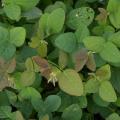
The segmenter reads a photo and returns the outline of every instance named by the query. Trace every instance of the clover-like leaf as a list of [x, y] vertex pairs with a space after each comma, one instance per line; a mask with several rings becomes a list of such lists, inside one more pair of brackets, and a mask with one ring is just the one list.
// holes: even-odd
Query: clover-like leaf
[[103, 44], [104, 46], [105, 41], [103, 37], [95, 36], [90, 36], [86, 37], [83, 41], [84, 44], [87, 49], [92, 51], [95, 52], [100, 52], [103, 48]]
[[80, 26], [82, 25], [86, 25], [86, 26], [90, 25], [93, 20], [94, 16], [94, 12], [92, 8], [88, 7], [83, 7], [74, 9], [68, 14], [67, 19], [67, 24], [70, 28], [75, 29], [76, 29]]
[[107, 120], [119, 120], [120, 118], [120, 117], [117, 113], [113, 113], [109, 115], [106, 119]]
[[34, 88], [32, 87], [25, 87], [27, 88], [23, 88], [20, 92], [18, 96], [19, 100], [22, 101], [28, 99], [32, 101], [32, 100], [36, 99], [40, 99], [41, 97], [40, 93]]
[[[120, 5], [119, 7], [120, 1], [118, 0], [109, 0], [107, 8], [107, 10], [109, 13], [109, 17], [110, 21], [114, 26], [115, 28], [119, 29], [120, 27], [120, 15], [119, 17], [120, 11]], [[116, 13], [116, 11], [117, 11], [117, 12]]]
[[18, 21], [20, 19], [21, 15], [21, 8], [17, 5], [13, 4], [9, 4], [5, 6], [4, 9], [4, 10], [6, 14], [10, 19]]
[[88, 59], [86, 65], [89, 70], [94, 71], [96, 70], [96, 65], [94, 56], [92, 52], [89, 52], [88, 55]]
[[47, 97], [44, 103], [47, 108], [46, 107], [47, 112], [54, 112], [55, 111], [60, 107], [61, 103], [61, 98], [59, 96], [55, 95], [51, 95]]
[[100, 87], [99, 90], [99, 94], [102, 99], [107, 102], [114, 102], [118, 99], [117, 98], [115, 91], [113, 87], [109, 81], [105, 81], [103, 82], [102, 82]]
[[10, 42], [16, 46], [19, 47], [23, 45], [25, 40], [26, 34], [26, 32], [24, 28], [22, 27], [14, 27], [16, 28], [12, 28], [10, 31]]
[[72, 120], [74, 119], [75, 120], [80, 120], [82, 116], [82, 111], [78, 104], [73, 104], [71, 105], [64, 110], [62, 116], [62, 118], [65, 120], [69, 120], [67, 119]]
[[47, 20], [47, 29], [48, 27], [47, 34], [49, 35], [50, 34], [57, 33], [61, 31], [63, 27], [65, 19], [65, 13], [63, 9], [61, 8], [57, 8], [59, 9], [54, 10], [49, 16]]
[[0, 45], [9, 40], [9, 31], [7, 30], [8, 29], [0, 26]]
[[25, 120], [21, 112], [19, 111], [15, 111], [17, 112], [13, 112], [11, 118], [15, 119], [13, 120], [19, 120], [17, 119], [24, 120]]
[[105, 101], [101, 99], [98, 93], [94, 93], [96, 94], [93, 94], [93, 99], [96, 104], [103, 107], [107, 107], [110, 103]]
[[88, 80], [85, 84], [85, 92], [88, 93], [94, 93], [98, 92], [98, 91], [100, 84], [98, 80], [94, 78], [92, 78]]
[[14, 45], [6, 41], [7, 42], [5, 42], [2, 44], [0, 44], [0, 56], [6, 60], [8, 60], [12, 59], [12, 58], [14, 55], [16, 51], [16, 49]]
[[60, 89], [69, 94], [75, 96], [81, 96], [83, 93], [83, 84], [81, 79], [78, 73], [75, 71], [71, 69], [66, 69], [65, 72], [64, 70], [62, 74], [61, 72], [58, 76], [58, 81]]
[[110, 36], [108, 39], [109, 41], [113, 42], [116, 46], [120, 48], [120, 38], [119, 40], [120, 36], [119, 38], [120, 34], [120, 31], [119, 31], [115, 33], [114, 33], [111, 35]]
[[82, 27], [82, 25], [76, 30], [75, 34], [77, 39], [77, 42], [81, 43], [82, 42], [84, 38], [88, 37], [90, 35], [89, 28], [88, 30], [87, 26], [83, 25]]
[[81, 49], [77, 51], [73, 54], [73, 60], [75, 64], [75, 70], [78, 71], [82, 70], [88, 59], [88, 54], [87, 50], [83, 48], [84, 49]]
[[104, 60], [108, 62], [115, 63], [120, 63], [120, 52], [118, 48], [112, 43], [110, 42], [106, 42], [108, 43], [105, 43], [103, 48], [101, 52], [100, 51], [100, 55], [103, 59]]
[[75, 33], [69, 32], [67, 33], [60, 34], [56, 39], [55, 42], [56, 47], [57, 47], [62, 50], [68, 53], [70, 53], [74, 51], [76, 47], [77, 44], [75, 35], [73, 34]]
[[21, 74], [21, 78], [20, 81], [23, 87], [24, 86], [27, 87], [25, 86], [30, 86], [34, 83], [36, 76], [35, 77], [35, 72], [33, 71], [25, 71]]
[[111, 74], [110, 65], [106, 64], [108, 65], [105, 65], [100, 68], [96, 71], [96, 76], [100, 77], [99, 78], [99, 80], [103, 81], [106, 80], [110, 80], [111, 76]]
[[28, 1], [30, 0], [4, 0], [2, 1], [3, 5], [14, 4], [15, 5], [19, 5], [22, 9], [22, 10], [26, 11], [33, 8], [34, 7], [38, 4], [39, 0], [31, 0], [31, 2]]
[[50, 65], [47, 60], [38, 56], [34, 56], [33, 59], [35, 62], [39, 67], [39, 69], [41, 73], [41, 75], [48, 79], [49, 79], [50, 75], [50, 74], [52, 71]]

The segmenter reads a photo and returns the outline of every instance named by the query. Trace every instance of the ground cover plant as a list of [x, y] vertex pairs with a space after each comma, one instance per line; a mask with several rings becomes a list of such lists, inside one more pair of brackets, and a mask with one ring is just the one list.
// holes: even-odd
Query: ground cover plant
[[0, 120], [120, 120], [120, 0], [2, 0], [0, 3]]

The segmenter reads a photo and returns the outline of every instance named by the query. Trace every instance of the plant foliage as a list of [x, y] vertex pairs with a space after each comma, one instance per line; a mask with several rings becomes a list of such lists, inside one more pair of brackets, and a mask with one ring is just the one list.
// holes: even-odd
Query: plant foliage
[[120, 120], [120, 46], [120, 0], [1, 0], [0, 5], [0, 120]]

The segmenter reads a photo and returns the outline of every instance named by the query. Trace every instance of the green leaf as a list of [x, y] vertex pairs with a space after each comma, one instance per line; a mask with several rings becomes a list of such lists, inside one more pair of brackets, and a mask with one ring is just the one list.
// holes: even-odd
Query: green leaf
[[[78, 103], [81, 109], [82, 108], [86, 108], [87, 106], [88, 101], [87, 103], [87, 97], [85, 96], [81, 96], [79, 97], [78, 98]], [[77, 98], [76, 99], [77, 101]]]
[[5, 12], [8, 17], [13, 20], [19, 21], [19, 20], [21, 16], [21, 8], [17, 5], [13, 4], [9, 4], [5, 6], [4, 9]]
[[107, 107], [110, 103], [105, 101], [101, 99], [98, 93], [94, 94], [93, 95], [93, 99], [96, 104], [102, 107]]
[[120, 120], [120, 117], [117, 113], [113, 113], [109, 115], [106, 119], [107, 120]]
[[25, 87], [30, 86], [34, 83], [35, 79], [36, 75], [35, 77], [35, 72], [31, 71], [24, 71], [21, 75], [21, 77], [20, 81], [23, 87], [24, 86]]
[[100, 87], [99, 90], [99, 94], [102, 99], [107, 102], [115, 102], [117, 99], [117, 97], [114, 89], [112, 85], [109, 81], [105, 81], [103, 82], [102, 82]]
[[46, 115], [41, 118], [38, 119], [40, 120], [49, 120], [49, 115]]
[[120, 31], [117, 32], [112, 34], [108, 39], [109, 41], [113, 42], [116, 46], [120, 48]]
[[50, 5], [49, 5], [45, 8], [44, 12], [49, 13], [50, 13], [55, 10], [59, 8], [65, 9], [63, 10], [66, 11], [66, 5], [61, 1], [56, 1], [54, 4]]
[[78, 73], [75, 71], [71, 69], [66, 69], [65, 71], [58, 76], [58, 80], [60, 89], [69, 94], [75, 96], [81, 96], [83, 93], [83, 86], [82, 81]]
[[100, 84], [98, 80], [94, 78], [92, 78], [88, 80], [85, 84], [85, 92], [88, 93], [94, 93], [98, 92], [98, 91]]
[[72, 100], [70, 95], [69, 95], [64, 92], [61, 91], [56, 95], [60, 96], [61, 100], [61, 104], [58, 110], [60, 112], [64, 112], [62, 111], [66, 109], [64, 108], [66, 108], [72, 104]]
[[46, 109], [48, 113], [50, 112], [54, 112], [55, 111], [60, 107], [61, 103], [61, 98], [59, 96], [55, 95], [51, 95], [47, 97], [44, 103], [45, 103]]
[[30, 10], [25, 12], [22, 14], [27, 20], [31, 20], [39, 18], [42, 14], [42, 12], [39, 8], [35, 7], [34, 8]]
[[77, 29], [75, 33], [77, 40], [77, 42], [81, 43], [82, 42], [84, 38], [88, 37], [90, 34], [89, 30], [84, 24], [81, 28], [81, 26]]
[[5, 42], [2, 44], [0, 44], [0, 56], [7, 60], [9, 60], [14, 56], [16, 49], [14, 45], [9, 43], [10, 42], [5, 41], [7, 42]]
[[27, 58], [25, 62], [25, 66], [27, 70], [28, 71], [33, 72], [34, 71], [34, 67], [33, 62], [31, 58]]
[[23, 117], [22, 113], [19, 111], [15, 111], [17, 112], [13, 112], [11, 118], [14, 120], [25, 120]]
[[49, 16], [47, 20], [47, 29], [48, 27], [47, 32], [48, 36], [50, 34], [57, 33], [61, 31], [63, 27], [65, 19], [65, 13], [63, 9], [61, 8], [57, 8], [59, 9], [54, 10]]
[[26, 99], [28, 99], [32, 101], [32, 100], [41, 98], [41, 96], [39, 92], [34, 88], [30, 87], [25, 87], [27, 88], [22, 89], [19, 94], [18, 97], [20, 101], [22, 101]]
[[114, 104], [118, 107], [120, 107], [120, 97], [118, 97], [116, 102]]
[[24, 28], [22, 27], [14, 27], [16, 28], [12, 28], [10, 31], [10, 42], [16, 46], [19, 47], [23, 45], [25, 40], [26, 34], [26, 32]]
[[62, 116], [63, 119], [66, 120], [80, 120], [82, 116], [82, 111], [78, 104], [73, 104], [71, 105], [64, 110]]
[[36, 6], [39, 2], [41, 0], [31, 0], [29, 3], [29, 0], [15, 0], [15, 2], [16, 4], [21, 6], [22, 9], [26, 11], [27, 10], [31, 9]]
[[96, 63], [96, 67], [100, 67], [106, 64], [106, 61], [101, 58], [99, 54], [94, 54], [95, 61]]
[[103, 44], [104, 46], [105, 41], [103, 37], [95, 36], [90, 36], [86, 37], [83, 41], [84, 44], [87, 49], [92, 51], [95, 52], [100, 52], [103, 48]]
[[46, 57], [47, 55], [48, 50], [47, 47], [47, 42], [43, 41], [42, 40], [37, 48], [37, 51], [40, 56], [42, 57]]
[[40, 36], [39, 34], [40, 38], [44, 39], [47, 35], [46, 36], [47, 28], [47, 23], [49, 15], [50, 14], [46, 13], [42, 15], [39, 21], [39, 30]]
[[25, 11], [31, 9], [37, 5], [40, 0], [31, 0], [29, 3], [29, 0], [3, 0], [2, 2], [4, 5], [13, 4], [19, 5], [22, 9], [23, 10]]
[[63, 51], [59, 51], [59, 56], [58, 63], [61, 69], [62, 67], [62, 69], [65, 68], [67, 65], [68, 59], [68, 55], [64, 52]]
[[103, 59], [104, 60], [108, 62], [115, 63], [120, 63], [120, 52], [118, 48], [112, 43], [110, 42], [106, 42], [108, 43], [105, 43], [103, 48], [101, 52], [100, 51], [100, 55]]
[[[120, 27], [120, 15], [119, 17], [120, 11], [120, 5], [119, 7], [120, 1], [118, 0], [109, 0], [107, 8], [107, 10], [109, 13], [109, 17], [110, 21], [114, 26], [115, 28], [119, 29]], [[117, 12], [116, 13], [116, 11], [117, 11]]]
[[108, 65], [105, 65], [99, 68], [96, 72], [96, 76], [100, 78], [98, 79], [101, 81], [107, 80], [110, 80], [111, 76], [111, 74], [110, 65], [106, 64]]
[[71, 32], [67, 32], [69, 33], [65, 33], [61, 34], [56, 38], [55, 43], [56, 47], [57, 47], [62, 50], [68, 53], [70, 53], [74, 51], [76, 47], [76, 39], [75, 35]]
[[6, 106], [10, 105], [10, 103], [7, 95], [5, 91], [0, 91], [0, 106], [5, 106], [8, 105]]
[[3, 119], [10, 118], [12, 109], [10, 106], [1, 106], [0, 109], [0, 118]]
[[17, 95], [13, 92], [7, 90], [5, 91], [10, 103], [13, 104], [17, 101]]
[[86, 25], [86, 26], [90, 25], [93, 20], [94, 16], [94, 12], [92, 8], [88, 7], [80, 7], [82, 8], [73, 9], [68, 15], [67, 19], [67, 23], [68, 27], [73, 28], [71, 29], [76, 29], [80, 26], [82, 25]]
[[9, 33], [7, 29], [3, 27], [0, 26], [0, 45], [5, 42], [9, 40]]
[[114, 66], [111, 70], [112, 73], [111, 82], [114, 87], [119, 94], [120, 92], [120, 68], [114, 68]]

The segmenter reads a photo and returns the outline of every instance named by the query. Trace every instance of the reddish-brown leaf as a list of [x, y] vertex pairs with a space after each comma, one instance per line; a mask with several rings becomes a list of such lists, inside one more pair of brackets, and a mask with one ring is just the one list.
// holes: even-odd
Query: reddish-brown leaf
[[101, 12], [100, 13], [96, 18], [96, 20], [102, 22], [100, 21], [105, 22], [106, 22], [108, 14], [108, 12], [103, 8], [99, 8], [97, 9]]
[[75, 69], [78, 73], [81, 69], [82, 70], [88, 59], [88, 56], [87, 51], [84, 47], [83, 49], [81, 49], [75, 53], [74, 53], [73, 57], [75, 64]]
[[17, 60], [13, 59], [8, 63], [7, 73], [11, 73], [14, 72], [14, 71], [16, 67], [16, 61]]
[[50, 64], [49, 64], [47, 60], [38, 56], [35, 56], [32, 58], [40, 68], [41, 75], [48, 79], [49, 79], [49, 76], [52, 71], [51, 70]]
[[94, 71], [96, 70], [96, 65], [93, 53], [90, 52], [88, 56], [88, 61], [87, 59], [86, 65], [89, 70]]

